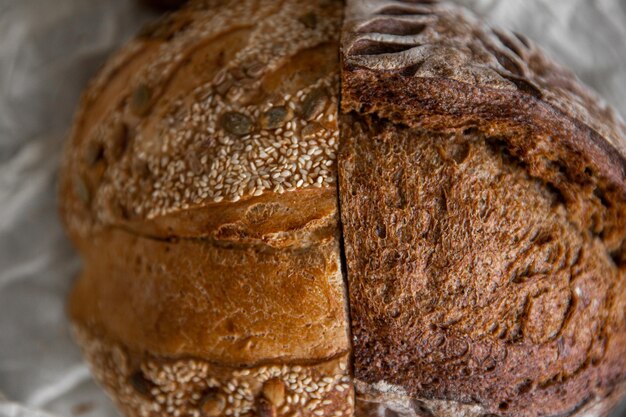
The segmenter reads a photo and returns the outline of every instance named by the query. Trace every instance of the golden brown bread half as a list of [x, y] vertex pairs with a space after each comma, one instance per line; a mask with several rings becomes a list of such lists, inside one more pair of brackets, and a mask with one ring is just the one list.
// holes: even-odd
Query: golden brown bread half
[[110, 61], [85, 94], [70, 141], [61, 180], [61, 208], [70, 236], [87, 262], [70, 299], [70, 313], [95, 374], [127, 415], [241, 415], [252, 412], [262, 415], [351, 415], [353, 402], [347, 374], [348, 345], [346, 299], [341, 270], [334, 160], [337, 147], [338, 43], [341, 9], [338, 4], [261, 1], [195, 3], [148, 29]]
[[616, 115], [524, 37], [490, 29], [467, 12], [446, 2], [351, 0], [345, 5], [335, 0], [229, 1], [195, 0], [147, 28], [108, 63], [85, 93], [67, 147], [60, 180], [60, 210], [70, 236], [86, 262], [68, 306], [76, 334], [95, 375], [127, 416], [341, 416], [345, 415], [502, 416], [605, 415], [626, 391], [626, 132]]

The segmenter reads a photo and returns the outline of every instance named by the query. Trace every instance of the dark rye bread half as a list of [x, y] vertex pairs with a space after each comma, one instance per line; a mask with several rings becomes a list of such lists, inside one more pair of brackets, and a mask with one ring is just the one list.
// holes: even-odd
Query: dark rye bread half
[[553, 63], [525, 37], [491, 29], [464, 10], [445, 2], [427, 1], [392, 2], [348, 0], [342, 35], [342, 88], [339, 159], [340, 203], [348, 283], [356, 397], [371, 402], [366, 411], [390, 410], [409, 415], [480, 416], [484, 415], [529, 416], [592, 415], [607, 413], [623, 390], [626, 361], [626, 233], [625, 130], [614, 114], [568, 72]]
[[65, 154], [60, 180], [60, 210], [69, 235], [86, 263], [70, 297], [69, 310], [76, 336], [95, 375], [127, 416], [279, 417], [420, 416], [526, 416], [605, 415], [626, 390], [626, 238], [625, 132], [615, 115], [568, 73], [550, 61], [524, 37], [491, 30], [473, 16], [450, 3], [313, 0], [194, 0], [145, 29], [106, 64], [84, 94]]

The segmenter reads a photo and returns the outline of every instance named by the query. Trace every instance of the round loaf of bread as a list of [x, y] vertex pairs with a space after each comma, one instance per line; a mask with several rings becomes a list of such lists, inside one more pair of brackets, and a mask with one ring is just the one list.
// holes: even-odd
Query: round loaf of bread
[[509, 416], [606, 415], [626, 391], [626, 129], [611, 110], [523, 36], [490, 29], [462, 8], [439, 1], [327, 0], [195, 0], [146, 28], [107, 63], [85, 92], [67, 146], [60, 179], [60, 210], [69, 235], [84, 259], [84, 268], [70, 297], [69, 310], [76, 336], [95, 376], [127, 416], [281, 417], [416, 416]]

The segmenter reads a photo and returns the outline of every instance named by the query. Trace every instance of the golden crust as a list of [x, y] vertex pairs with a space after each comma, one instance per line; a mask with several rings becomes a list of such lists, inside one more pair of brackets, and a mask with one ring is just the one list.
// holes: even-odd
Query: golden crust
[[74, 321], [100, 331], [134, 350], [165, 356], [190, 356], [231, 365], [259, 363], [268, 360], [320, 360], [338, 355], [348, 350], [346, 312], [337, 237], [333, 235], [308, 247], [292, 249], [276, 249], [263, 245], [226, 245], [202, 239], [157, 240], [118, 230], [108, 230], [97, 234], [79, 246], [85, 260], [85, 268], [71, 296], [70, 313]]
[[308, 416], [352, 414], [353, 394], [346, 365], [349, 349], [346, 299], [340, 259], [336, 190], [338, 63], [337, 46], [341, 9], [331, 2], [314, 2], [254, 0], [223, 2], [197, 0], [146, 29], [107, 64], [84, 95], [65, 155], [60, 182], [61, 213], [73, 241], [87, 262], [69, 302], [69, 313], [78, 330], [76, 335], [95, 373], [127, 415], [254, 415], [270, 417], [295, 414]]

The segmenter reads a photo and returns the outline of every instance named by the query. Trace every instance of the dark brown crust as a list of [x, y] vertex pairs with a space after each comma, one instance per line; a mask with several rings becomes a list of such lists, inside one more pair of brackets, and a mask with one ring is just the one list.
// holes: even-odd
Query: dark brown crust
[[626, 224], [625, 137], [623, 124], [567, 72], [549, 60], [526, 39], [487, 28], [475, 18], [451, 4], [436, 1], [396, 2], [349, 0], [342, 38], [342, 139], [339, 159], [340, 199], [348, 278], [356, 378], [369, 387], [393, 387], [413, 399], [436, 399], [480, 407], [477, 412], [511, 416], [570, 415], [586, 403], [609, 394], [613, 386], [626, 377], [626, 321], [623, 313], [626, 297], [624, 285]]
[[343, 121], [344, 138], [340, 155], [340, 189], [356, 378], [368, 384], [397, 387], [407, 396], [479, 405], [486, 412], [501, 415], [560, 415], [575, 411], [580, 401], [602, 396], [626, 375], [624, 348], [626, 341], [624, 266], [616, 266], [601, 240], [577, 224], [573, 209], [562, 202], [558, 192], [534, 178], [503, 149], [501, 142], [479, 134], [452, 134], [399, 127], [384, 121], [351, 116]]
[[[366, 111], [379, 112], [382, 106], [400, 105], [403, 111], [397, 113], [397, 122], [415, 124], [420, 116], [453, 117], [458, 125], [460, 118], [515, 119], [517, 124], [532, 124], [538, 121], [544, 122], [536, 131], [574, 131], [575, 136], [563, 145], [588, 154], [590, 148], [609, 155], [597, 163], [611, 162], [606, 170], [618, 170], [611, 175], [617, 186], [624, 188], [626, 156], [626, 128], [613, 109], [580, 83], [572, 73], [554, 63], [535, 45], [523, 36], [489, 28], [468, 12], [447, 2], [429, 1], [408, 2], [403, 6], [380, 0], [351, 0], [348, 4], [342, 37], [343, 64], [345, 73], [359, 74], [362, 70], [370, 77], [382, 78], [400, 76], [403, 82], [392, 81], [386, 85], [370, 84], [371, 89], [384, 94], [376, 98], [364, 96], [355, 101], [349, 96], [343, 99], [344, 109], [349, 110], [356, 106]], [[352, 77], [343, 77], [343, 92], [357, 96], [365, 93], [365, 87], [352, 84]], [[437, 121], [446, 126], [451, 126], [446, 119]]]
[[607, 140], [577, 120], [567, 120], [567, 116], [543, 102], [521, 92], [484, 89], [449, 79], [435, 78], [430, 79], [408, 78], [398, 74], [375, 73], [359, 68], [351, 69], [344, 67], [348, 75], [343, 81], [343, 112], [354, 110], [374, 114], [400, 124], [435, 129], [453, 129], [474, 127], [482, 131], [487, 131], [494, 136], [514, 134], [521, 134], [525, 142], [512, 145], [519, 147], [520, 157], [531, 158], [533, 151], [544, 148], [546, 152], [559, 162], [567, 165], [574, 175], [582, 175], [586, 169], [591, 169], [607, 189], [617, 188], [622, 193], [626, 193], [626, 175], [624, 159]]

